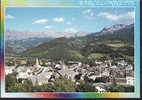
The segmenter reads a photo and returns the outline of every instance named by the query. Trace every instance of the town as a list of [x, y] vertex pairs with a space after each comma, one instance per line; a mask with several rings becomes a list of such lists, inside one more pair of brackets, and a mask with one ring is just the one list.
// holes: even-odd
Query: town
[[39, 86], [45, 84], [54, 84], [57, 78], [63, 78], [73, 80], [71, 81], [75, 83], [75, 85], [78, 85], [85, 80], [86, 80], [86, 78], [92, 82], [92, 85], [96, 87], [98, 93], [99, 92], [112, 92], [108, 90], [108, 87], [115, 81], [118, 85], [127, 87], [132, 86], [134, 86], [135, 82], [134, 73], [134, 65], [130, 64], [129, 64], [124, 60], [123, 59], [119, 61], [115, 64], [112, 64], [112, 60], [103, 60], [105, 61], [94, 60], [93, 66], [91, 66], [88, 64], [83, 63], [78, 61], [67, 61], [65, 64], [64, 61], [58, 61], [58, 63], [52, 62], [51, 61], [47, 59], [43, 67], [43, 63], [39, 58], [35, 58], [35, 64], [33, 65], [26, 66], [27, 62], [26, 60], [21, 60], [20, 63], [22, 65], [18, 66], [17, 67], [16, 62], [14, 65], [10, 65], [6, 64], [5, 67], [5, 74], [6, 76], [14, 72], [16, 72], [16, 78], [17, 80], [22, 79], [22, 83], [24, 83], [24, 80], [27, 79], [31, 80], [34, 86], [38, 84]]

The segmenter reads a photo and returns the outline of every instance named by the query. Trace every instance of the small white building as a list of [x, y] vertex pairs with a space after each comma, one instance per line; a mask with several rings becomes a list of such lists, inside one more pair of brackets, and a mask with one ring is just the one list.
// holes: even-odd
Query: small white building
[[18, 73], [23, 72], [25, 72], [27, 69], [27, 67], [23, 66], [20, 66], [14, 70]]
[[60, 64], [56, 64], [55, 67], [56, 68], [61, 68], [61, 65]]
[[102, 72], [102, 76], [109, 76], [109, 71], [106, 70]]
[[115, 69], [118, 67], [115, 65], [114, 65], [109, 68]]
[[70, 80], [75, 81], [75, 76], [78, 75], [78, 72], [72, 71], [74, 70], [66, 69], [67, 70], [63, 69], [61, 70], [59, 70], [59, 74], [60, 72], [61, 76], [66, 77], [69, 79], [72, 79]]
[[15, 66], [9, 66], [11, 67], [6, 66], [5, 69], [5, 74], [7, 75], [13, 73], [13, 71], [15, 68]]
[[46, 62], [45, 65], [51, 65], [53, 63], [49, 62]]
[[131, 64], [127, 66], [126, 69], [127, 70], [133, 70], [133, 66]]
[[126, 79], [126, 83], [127, 85], [131, 85], [134, 86], [135, 82], [134, 83], [135, 79], [135, 78], [131, 76], [127, 76]]
[[37, 81], [39, 86], [40, 85], [47, 84], [49, 79], [50, 79], [51, 75], [53, 75], [53, 73], [51, 72], [45, 72], [47, 73], [42, 73], [37, 76]]
[[96, 64], [102, 64], [104, 62], [99, 61], [95, 61]]
[[127, 65], [127, 64], [128, 63], [123, 60], [120, 61], [116, 64], [124, 66]]
[[105, 92], [107, 91], [103, 88], [99, 86], [96, 86], [96, 88], [98, 91], [99, 92]]
[[23, 78], [21, 79], [26, 79], [32, 76], [32, 74], [28, 74], [27, 72], [21, 72], [15, 77], [18, 79]]

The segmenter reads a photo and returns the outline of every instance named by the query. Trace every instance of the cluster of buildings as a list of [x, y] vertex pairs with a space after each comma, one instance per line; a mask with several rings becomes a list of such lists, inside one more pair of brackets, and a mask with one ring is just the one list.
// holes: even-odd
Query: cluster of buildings
[[[135, 81], [134, 74], [134, 69], [133, 65], [129, 64], [123, 60], [119, 61], [116, 65], [112, 65], [112, 61], [110, 60], [102, 62], [103, 61], [94, 61], [95, 65], [93, 66], [88, 65], [90, 64], [84, 64], [80, 62], [74, 61], [70, 61], [66, 62], [69, 64], [65, 64], [62, 62], [57, 63], [59, 64], [54, 64], [54, 66], [49, 66], [48, 67], [42, 66], [39, 63], [39, 61], [37, 57], [35, 65], [31, 66], [21, 66], [17, 67], [13, 66], [5, 66], [5, 74], [7, 75], [11, 73], [16, 72], [18, 73], [16, 77], [18, 79], [16, 80], [21, 79], [29, 79], [32, 81], [33, 85], [41, 85], [54, 82], [56, 78], [63, 77], [69, 79], [70, 79], [77, 84], [80, 84], [80, 82], [84, 81], [86, 76], [95, 83], [92, 84], [97, 87], [95, 88], [99, 90], [97, 91], [104, 92], [108, 90], [105, 90], [105, 87], [109, 86], [114, 78], [115, 78], [117, 84], [121, 85], [130, 86], [134, 86]], [[76, 81], [76, 76], [80, 74], [80, 78], [77, 80]], [[51, 64], [51, 62], [47, 62], [48, 64], [49, 65]], [[99, 80], [98, 82], [98, 79], [103, 79], [103, 81]]]

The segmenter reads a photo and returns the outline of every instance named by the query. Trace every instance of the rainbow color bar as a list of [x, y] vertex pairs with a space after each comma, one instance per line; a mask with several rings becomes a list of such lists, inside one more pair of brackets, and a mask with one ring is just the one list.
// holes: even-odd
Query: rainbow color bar
[[[139, 98], [140, 96], [140, 0], [99, 0], [2, 0], [1, 3], [1, 44], [1, 53], [0, 51], [1, 56], [0, 57], [1, 57], [0, 61], [1, 61], [0, 66], [1, 71], [0, 75], [1, 79], [1, 95], [4, 99], [5, 97], [12, 98]], [[111, 93], [113, 92], [107, 93], [96, 93], [91, 92], [85, 93], [87, 92], [73, 93], [6, 93], [5, 90], [5, 79], [4, 60], [4, 33], [5, 35], [4, 28], [5, 30], [4, 23], [5, 7], [53, 7], [51, 6], [58, 7], [99, 7], [135, 7], [135, 48], [135, 76], [136, 80], [135, 85], [135, 92], [133, 93]], [[112, 1], [114, 2], [111, 2]]]

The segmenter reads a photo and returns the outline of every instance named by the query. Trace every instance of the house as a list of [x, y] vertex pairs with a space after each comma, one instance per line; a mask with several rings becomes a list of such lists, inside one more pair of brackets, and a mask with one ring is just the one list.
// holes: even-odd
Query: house
[[124, 66], [127, 65], [127, 64], [128, 63], [123, 60], [120, 61], [116, 64]]
[[23, 65], [28, 63], [24, 60], [21, 60], [20, 64]]
[[83, 73], [80, 78], [80, 80], [84, 80], [84, 78], [86, 74]]
[[100, 92], [106, 92], [106, 90], [100, 86], [96, 86], [97, 91]]
[[104, 70], [102, 73], [102, 76], [109, 76], [109, 72], [110, 73], [108, 70]]
[[96, 79], [96, 76], [94, 75], [92, 75], [87, 78], [94, 80]]
[[113, 69], [116, 69], [117, 67], [118, 66], [114, 65], [109, 68]]
[[47, 84], [49, 80], [53, 74], [53, 72], [44, 72], [40, 74], [38, 76], [37, 74], [37, 79], [38, 85], [40, 85]]
[[104, 63], [100, 64], [101, 69], [102, 68], [104, 68], [108, 67], [107, 63]]
[[19, 74], [15, 77], [18, 79], [23, 78], [21, 79], [26, 79], [32, 76], [32, 74], [29, 74], [25, 72], [22, 72], [18, 73]]
[[61, 65], [59, 64], [57, 64], [56, 63], [55, 68], [60, 69], [61, 69]]
[[38, 85], [37, 76], [34, 75], [28, 78], [32, 81], [33, 86]]
[[122, 85], [127, 85], [126, 82], [126, 78], [115, 78], [117, 84]]
[[79, 73], [69, 69], [63, 69], [58, 71], [59, 73], [62, 77], [66, 77], [68, 79], [72, 79], [72, 81], [75, 81], [75, 76]]
[[47, 73], [44, 72], [42, 73], [41, 73], [37, 75], [33, 75], [30, 77], [28, 78], [31, 79], [33, 86], [37, 85], [41, 85], [46, 84], [50, 81], [49, 80], [53, 74], [52, 72], [45, 72]]
[[131, 76], [127, 76], [126, 79], [126, 83], [127, 85], [131, 85], [134, 86], [135, 82], [135, 78]]
[[50, 72], [48, 71], [53, 69], [51, 67], [44, 67], [42, 72]]
[[128, 70], [133, 70], [133, 66], [131, 64], [127, 66], [126, 69], [126, 70], [130, 71]]
[[105, 64], [106, 63], [109, 65], [107, 66], [112, 66], [111, 62], [112, 64], [112, 60], [105, 60]]
[[101, 83], [93, 83], [93, 87], [94, 85], [98, 91], [99, 92], [107, 92], [105, 88], [109, 85], [108, 83], [104, 83], [100, 82]]
[[104, 62], [99, 61], [95, 61], [95, 64], [102, 64]]
[[15, 68], [15, 66], [9, 66], [11, 67], [5, 66], [5, 74], [7, 75], [13, 73], [13, 71]]
[[53, 63], [49, 62], [46, 62], [45, 65], [51, 65]]
[[14, 70], [18, 73], [22, 72], [26, 72], [28, 68], [29, 67], [22, 66], [20, 66]]
[[130, 76], [134, 77], [134, 71], [132, 70], [128, 70], [130, 71], [126, 70], [126, 76]]

